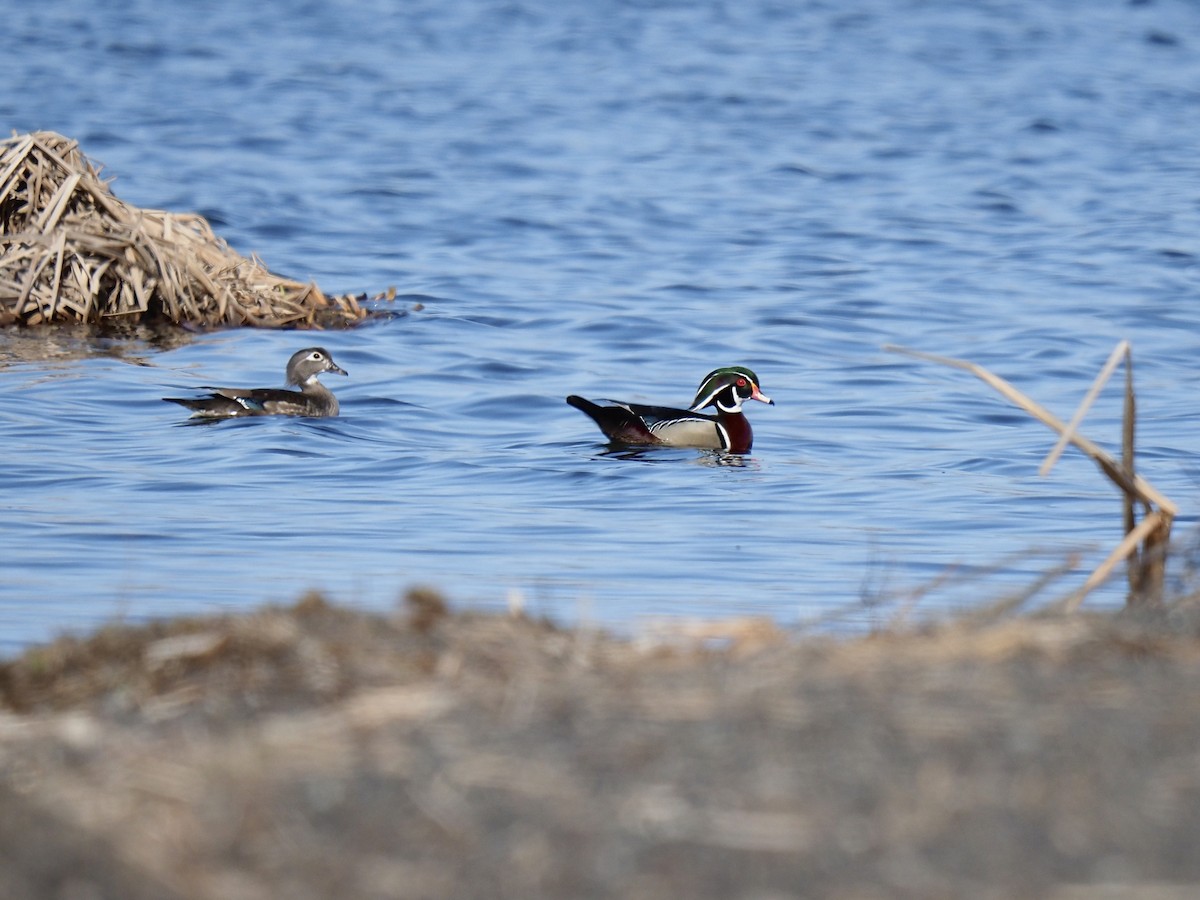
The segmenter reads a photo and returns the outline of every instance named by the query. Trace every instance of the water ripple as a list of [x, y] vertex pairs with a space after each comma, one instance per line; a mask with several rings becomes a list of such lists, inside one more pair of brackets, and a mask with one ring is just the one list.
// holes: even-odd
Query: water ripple
[[[330, 291], [398, 291], [389, 322], [319, 338], [351, 373], [334, 384], [344, 411], [336, 421], [233, 421], [195, 429], [159, 398], [208, 384], [278, 384], [289, 352], [315, 339], [291, 332], [104, 334], [83, 329], [0, 333], [0, 538], [6, 549], [0, 596], [0, 650], [102, 620], [251, 606], [321, 587], [345, 602], [385, 608], [412, 582], [439, 584], [459, 602], [498, 607], [517, 591], [534, 611], [626, 627], [643, 615], [764, 613], [786, 623], [851, 609], [850, 625], [879, 622], [884, 601], [938, 583], [923, 603], [940, 610], [985, 601], [1080, 551], [1079, 580], [1119, 535], [1119, 503], [1088, 460], [1069, 454], [1047, 480], [1035, 474], [1052, 436], [969, 376], [881, 351], [888, 342], [980, 361], [1066, 417], [1117, 340], [1133, 340], [1140, 393], [1139, 455], [1150, 479], [1188, 511], [1200, 484], [1191, 404], [1200, 279], [1193, 116], [1200, 66], [1178, 41], [1200, 25], [1188, 4], [1077, 5], [1023, 1], [996, 11], [972, 4], [688, 4], [500, 5], [478, 2], [288, 6], [220, 2], [191, 9], [132, 3], [121, 35], [80, 1], [9, 9], [2, 110], [11, 129], [56, 128], [104, 162], [121, 197], [144, 206], [203, 211], [235, 248]], [[613, 449], [562, 397], [571, 392], [683, 406], [711, 367], [750, 364], [778, 406], [750, 410], [757, 440], [750, 456]], [[1116, 443], [1120, 400], [1111, 388], [1084, 423], [1089, 435]], [[1099, 602], [1121, 602], [1117, 584]]]

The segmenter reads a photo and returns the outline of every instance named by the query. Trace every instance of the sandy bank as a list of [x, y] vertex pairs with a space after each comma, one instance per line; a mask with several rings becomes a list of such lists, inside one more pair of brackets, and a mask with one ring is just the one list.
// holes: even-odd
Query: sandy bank
[[249, 615], [112, 630], [34, 650], [0, 668], [0, 897], [274, 897], [1084, 897], [1106, 888], [1145, 898], [1184, 897], [1200, 874], [1200, 644], [1195, 617], [1184, 610], [1152, 623], [1106, 618], [1028, 619], [856, 639], [798, 638], [763, 629], [720, 649], [630, 641], [503, 616], [448, 613], [433, 594], [418, 594], [392, 618], [329, 607], [317, 598]]

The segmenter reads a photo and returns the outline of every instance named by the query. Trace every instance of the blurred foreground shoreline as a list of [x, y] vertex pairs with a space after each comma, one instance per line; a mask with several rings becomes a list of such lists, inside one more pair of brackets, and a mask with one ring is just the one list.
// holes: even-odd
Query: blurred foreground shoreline
[[851, 638], [797, 637], [769, 627], [732, 629], [724, 640], [618, 638], [514, 616], [452, 612], [435, 592], [416, 590], [393, 616], [336, 608], [314, 594], [287, 608], [108, 629], [34, 648], [0, 665], [0, 895], [7, 898], [530, 897], [1084, 897], [1185, 897], [1200, 877], [1200, 617], [1188, 606], [1142, 621], [1123, 616], [1024, 617]]

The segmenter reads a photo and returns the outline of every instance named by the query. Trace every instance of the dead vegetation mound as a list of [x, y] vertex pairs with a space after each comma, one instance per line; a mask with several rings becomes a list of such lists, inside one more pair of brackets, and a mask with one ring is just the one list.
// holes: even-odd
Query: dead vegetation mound
[[215, 235], [204, 216], [138, 208], [115, 197], [95, 166], [72, 140], [50, 131], [15, 135], [0, 144], [0, 325], [17, 323], [142, 321], [162, 319], [197, 326], [331, 327], [353, 325], [369, 315], [353, 296], [327, 297], [314, 285], [297, 282], [269, 272], [258, 259], [241, 256]]

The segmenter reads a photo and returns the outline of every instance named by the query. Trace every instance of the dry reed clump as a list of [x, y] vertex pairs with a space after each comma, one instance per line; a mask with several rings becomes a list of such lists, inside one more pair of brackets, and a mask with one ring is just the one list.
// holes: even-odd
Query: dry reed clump
[[75, 141], [51, 132], [20, 133], [0, 143], [0, 325], [17, 323], [137, 321], [164, 318], [176, 323], [207, 327], [248, 325], [272, 327], [349, 326], [369, 315], [352, 296], [327, 297], [313, 284], [303, 284], [271, 273], [255, 258], [242, 257], [216, 235], [201, 215], [141, 209], [117, 199]]
[[[1120, 562], [1126, 561], [1129, 587], [1127, 606], [1131, 608], [1161, 608], [1164, 603], [1166, 565], [1172, 524], [1178, 512], [1177, 505], [1137, 473], [1135, 464], [1136, 398], [1133, 383], [1133, 365], [1131, 344], [1123, 339], [1113, 350], [1070, 422], [1066, 424], [1008, 382], [979, 365], [969, 361], [940, 356], [886, 344], [885, 349], [970, 372], [1059, 434], [1059, 439], [1043, 463], [1039, 474], [1047, 475], [1068, 444], [1074, 445], [1095, 462], [1102, 472], [1122, 492], [1122, 521], [1125, 537], [1083, 584], [1063, 600], [1062, 607], [1071, 612], [1079, 607], [1089, 592], [1107, 580]], [[1123, 361], [1125, 371], [1122, 453], [1120, 461], [1077, 431], [1080, 423], [1111, 375]]]

